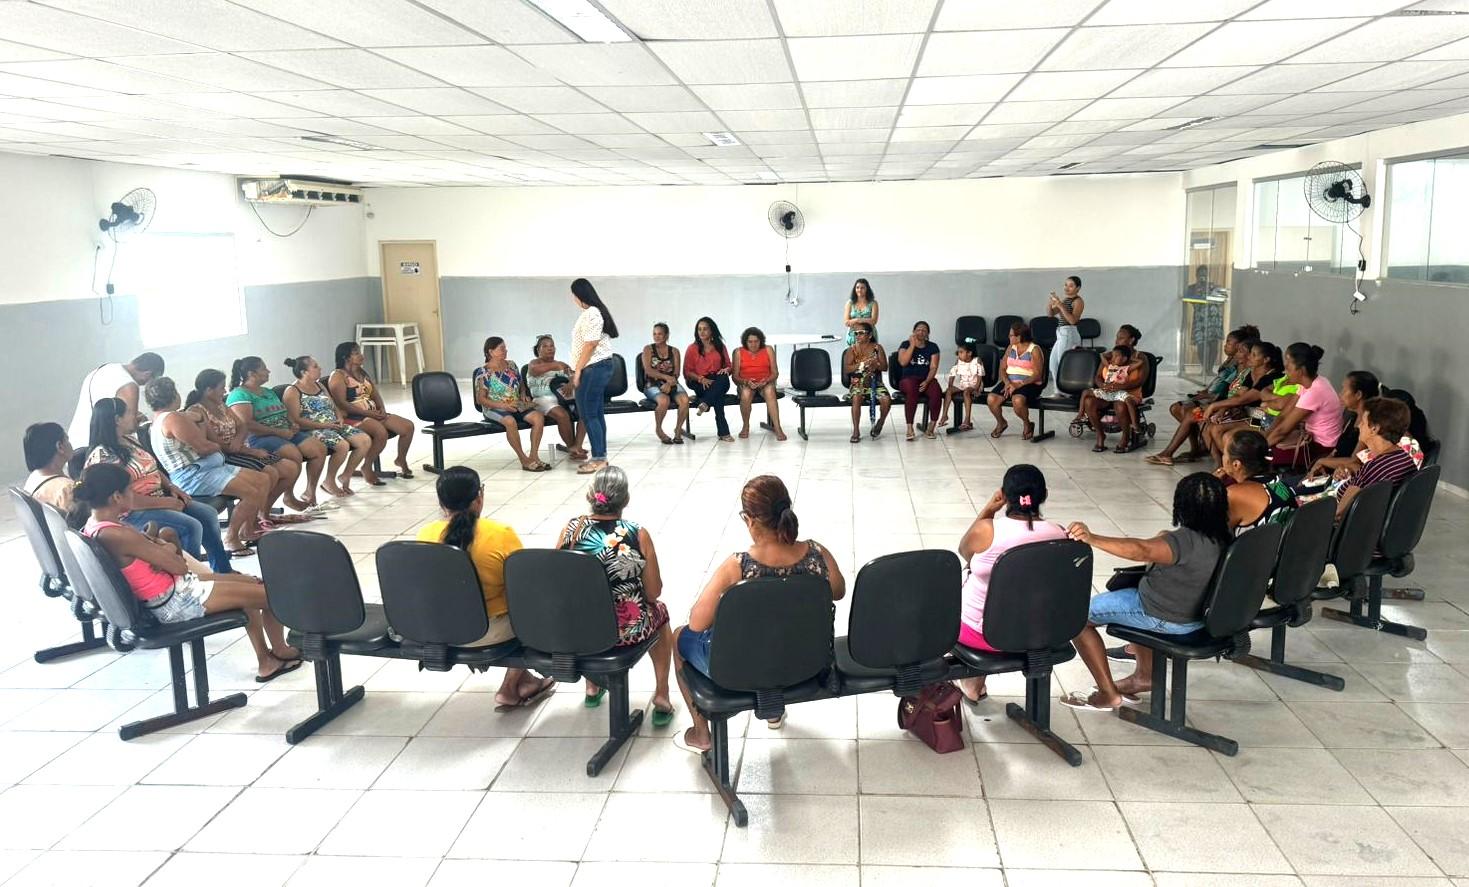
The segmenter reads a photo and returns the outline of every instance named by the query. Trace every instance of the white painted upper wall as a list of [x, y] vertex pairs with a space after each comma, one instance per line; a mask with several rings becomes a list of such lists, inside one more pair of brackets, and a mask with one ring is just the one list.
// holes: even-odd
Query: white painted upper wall
[[1379, 278], [1387, 225], [1387, 165], [1391, 161], [1460, 152], [1469, 149], [1469, 113], [1441, 119], [1410, 124], [1290, 150], [1192, 170], [1182, 175], [1185, 190], [1235, 182], [1237, 189], [1234, 266], [1238, 268], [1253, 268], [1254, 211], [1253, 186], [1256, 180], [1305, 173], [1315, 164], [1328, 160], [1359, 165], [1374, 204], [1354, 223], [1363, 236], [1367, 264], [1365, 278]]
[[[233, 176], [91, 161], [0, 153], [0, 193], [5, 194], [4, 215], [0, 219], [0, 304], [93, 298], [92, 279], [97, 245], [111, 246], [96, 224], [113, 202], [135, 187], [149, 187], [158, 197], [157, 213], [150, 231], [207, 234], [234, 233], [237, 242], [240, 284], [252, 285], [361, 277], [367, 274], [363, 253], [363, 223], [361, 207], [320, 207], [302, 230], [290, 238], [279, 238], [265, 231], [238, 194]], [[306, 210], [294, 207], [261, 207], [261, 214], [274, 230], [290, 231]], [[108, 253], [103, 251], [97, 285], [99, 291], [105, 278]]]
[[367, 190], [367, 258], [370, 274], [378, 274], [379, 240], [436, 240], [440, 273], [445, 276], [590, 276], [780, 273], [786, 261], [784, 241], [770, 229], [765, 216], [772, 201], [789, 199], [803, 209], [806, 232], [789, 242], [792, 270], [806, 273], [1177, 265], [1183, 255], [1184, 194], [1179, 173], [1142, 175], [763, 186], [679, 187], [375, 188]]

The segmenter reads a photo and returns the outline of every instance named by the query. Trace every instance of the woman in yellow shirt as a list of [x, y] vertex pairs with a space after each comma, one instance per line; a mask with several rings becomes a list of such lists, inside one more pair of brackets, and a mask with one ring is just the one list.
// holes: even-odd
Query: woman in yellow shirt
[[[432, 522], [421, 529], [417, 537], [419, 541], [444, 543], [468, 552], [475, 567], [483, 593], [489, 624], [487, 634], [469, 646], [483, 647], [504, 643], [514, 639], [505, 593], [504, 562], [509, 555], [523, 547], [515, 531], [507, 525], [480, 517], [483, 506], [483, 485], [477, 472], [467, 467], [455, 466], [445, 469], [436, 482], [436, 494], [445, 518]], [[555, 681], [550, 678], [539, 679], [524, 669], [506, 669], [505, 677], [495, 696], [497, 712], [534, 704], [554, 690]]]

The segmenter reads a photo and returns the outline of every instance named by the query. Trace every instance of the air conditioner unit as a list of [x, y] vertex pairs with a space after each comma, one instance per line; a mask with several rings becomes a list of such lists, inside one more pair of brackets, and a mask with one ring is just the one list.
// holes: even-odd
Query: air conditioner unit
[[319, 205], [337, 205], [360, 204], [362, 200], [361, 190], [340, 183], [302, 179], [276, 178], [241, 178], [237, 180], [245, 199], [250, 202], [270, 204]]

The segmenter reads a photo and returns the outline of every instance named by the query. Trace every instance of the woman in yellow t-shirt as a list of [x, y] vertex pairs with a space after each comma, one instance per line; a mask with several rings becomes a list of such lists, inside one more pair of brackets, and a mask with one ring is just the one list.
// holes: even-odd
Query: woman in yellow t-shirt
[[[480, 517], [483, 506], [483, 486], [477, 472], [467, 467], [455, 466], [446, 469], [437, 479], [436, 492], [445, 519], [434, 521], [422, 528], [417, 537], [419, 541], [445, 543], [468, 552], [477, 572], [489, 621], [489, 629], [483, 637], [469, 646], [490, 646], [514, 640], [505, 593], [504, 562], [509, 555], [523, 547], [515, 531], [507, 525]], [[506, 669], [506, 676], [495, 696], [497, 712], [532, 704], [549, 695], [556, 682], [550, 678], [539, 679], [524, 669]]]

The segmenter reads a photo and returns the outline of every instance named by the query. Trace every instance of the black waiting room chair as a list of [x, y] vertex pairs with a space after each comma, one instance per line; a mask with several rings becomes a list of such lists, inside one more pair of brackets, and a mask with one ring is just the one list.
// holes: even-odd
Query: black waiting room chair
[[724, 593], [717, 607], [708, 676], [685, 664], [681, 672], [695, 706], [708, 720], [713, 744], [702, 756], [704, 766], [738, 827], [746, 826], [749, 817], [735, 790], [729, 752], [729, 718], [745, 711], [754, 711], [755, 717], [767, 720], [782, 717], [788, 704], [831, 697], [826, 681], [833, 663], [833, 605], [830, 586], [825, 580], [810, 574], [785, 578], [767, 577], [741, 581]]
[[[1096, 375], [1100, 367], [1100, 357], [1097, 352], [1087, 349], [1073, 349], [1063, 354], [1057, 372], [1056, 393], [1040, 397], [1032, 407], [1039, 415], [1033, 442], [1038, 443], [1053, 438], [1056, 432], [1046, 429], [1046, 412], [1054, 411], [1073, 414], [1078, 411], [1083, 393], [1095, 386]], [[1074, 431], [1080, 426], [1072, 426]]]
[[469, 554], [459, 548], [439, 543], [401, 540], [388, 542], [377, 549], [375, 557], [384, 612], [398, 643], [400, 658], [416, 659], [428, 671], [447, 671], [460, 664], [477, 671], [502, 664], [520, 649], [516, 640], [488, 646], [471, 646], [488, 632], [488, 618], [479, 578]]
[[127, 653], [135, 649], [135, 644], [130, 636], [108, 622], [102, 612], [70, 545], [66, 541], [68, 529], [67, 518], [62, 512], [48, 504], [38, 503], [51, 539], [60, 541], [55, 550], [66, 572], [68, 583], [74, 596], [73, 610], [82, 609], [97, 621], [101, 637], [109, 647], [120, 653]]
[[641, 399], [641, 390], [638, 394], [639, 400], [621, 399], [628, 389], [628, 380], [626, 363], [621, 354], [614, 354], [611, 359], [613, 360], [613, 371], [604, 393], [604, 413], [609, 414], [629, 413], [642, 411]]
[[[1360, 600], [1366, 597], [1367, 570], [1372, 561], [1375, 547], [1382, 533], [1393, 491], [1390, 484], [1378, 483], [1361, 489], [1348, 506], [1335, 530], [1328, 560], [1337, 573], [1338, 585], [1334, 587], [1321, 586], [1312, 591], [1312, 600]], [[1326, 618], [1351, 622], [1351, 614], [1334, 608], [1323, 608], [1321, 615]]]
[[1271, 633], [1271, 648], [1268, 660], [1252, 654], [1235, 657], [1234, 661], [1238, 664], [1338, 691], [1344, 690], [1344, 681], [1338, 676], [1289, 664], [1285, 661], [1287, 627], [1300, 627], [1312, 619], [1312, 596], [1328, 560], [1334, 528], [1336, 499], [1322, 498], [1306, 505], [1296, 511], [1285, 526], [1281, 547], [1270, 589], [1270, 595], [1277, 606], [1263, 608], [1249, 626], [1252, 630], [1269, 629]]
[[[1215, 571], [1204, 611], [1204, 627], [1186, 634], [1165, 634], [1118, 625], [1107, 625], [1108, 634], [1153, 651], [1150, 711], [1123, 706], [1117, 709], [1118, 717], [1144, 727], [1233, 757], [1238, 751], [1238, 743], [1232, 739], [1186, 726], [1187, 670], [1189, 661], [1223, 657], [1232, 659], [1250, 652], [1249, 628], [1261, 608], [1280, 548], [1284, 528], [1279, 524], [1257, 527], [1236, 538], [1225, 551]], [[1168, 688], [1168, 663], [1172, 663], [1173, 687]]]
[[988, 326], [986, 320], [983, 316], [971, 315], [962, 315], [957, 318], [955, 324], [955, 347], [962, 345], [967, 341], [974, 345], [985, 344], [988, 340]]
[[1031, 328], [1032, 340], [1044, 350], [1048, 358], [1056, 343], [1058, 324], [1056, 318], [1047, 316], [1038, 316], [1030, 319], [1029, 324]]
[[643, 718], [643, 711], [630, 712], [629, 673], [657, 639], [657, 633], [637, 645], [617, 646], [619, 635], [613, 597], [602, 562], [589, 554], [565, 550], [525, 549], [512, 553], [505, 561], [506, 592], [510, 618], [516, 634], [525, 666], [561, 682], [573, 682], [585, 678], [608, 691], [609, 737], [585, 765], [588, 776], [596, 776], [637, 730]]
[[1003, 350], [1009, 346], [1009, 332], [1012, 325], [1018, 322], [1025, 322], [1023, 317], [1016, 315], [1001, 315], [994, 318], [992, 325], [992, 331], [991, 343]]
[[928, 685], [946, 678], [952, 663], [947, 658], [958, 638], [961, 603], [962, 566], [955, 552], [940, 550], [918, 550], [880, 556], [864, 565], [854, 581], [847, 635], [834, 640], [834, 655], [843, 695], [891, 690], [898, 697], [915, 695]]
[[492, 427], [481, 421], [456, 421], [464, 409], [457, 380], [449, 372], [421, 372], [414, 376], [412, 382], [412, 395], [415, 413], [418, 419], [429, 424], [421, 429], [432, 441], [432, 463], [421, 466], [426, 472], [437, 475], [444, 469], [444, 441], [493, 433], [501, 428], [497, 425]]
[[1075, 658], [1072, 641], [1086, 625], [1091, 591], [1093, 560], [1090, 546], [1073, 540], [1054, 540], [1020, 545], [1000, 555], [993, 568], [984, 610], [983, 635], [987, 644], [1002, 652], [991, 652], [956, 644], [952, 654], [961, 668], [951, 672], [950, 677], [966, 677], [1020, 671], [1026, 680], [1025, 707], [1008, 703], [1005, 714], [1074, 767], [1082, 763], [1081, 753], [1050, 730], [1051, 677], [1054, 666]]
[[1082, 317], [1076, 325], [1079, 338], [1089, 343], [1087, 347], [1094, 348], [1096, 339], [1100, 338], [1102, 333], [1100, 323], [1095, 317]]
[[364, 603], [351, 555], [337, 539], [319, 532], [294, 531], [269, 533], [259, 543], [260, 565], [272, 614], [289, 630], [288, 641], [299, 649], [303, 658], [313, 664], [318, 710], [286, 731], [285, 740], [292, 745], [304, 740], [364, 697], [363, 686], [343, 690], [341, 653], [370, 655], [388, 645], [386, 617], [381, 606]]
[[[66, 539], [88, 586], [109, 623], [133, 636], [137, 647], [144, 649], [168, 649], [174, 712], [126, 724], [119, 729], [120, 738], [128, 740], [246, 705], [247, 697], [242, 693], [234, 693], [211, 701], [208, 680], [208, 665], [204, 637], [247, 626], [248, 619], [244, 610], [229, 610], [178, 623], [159, 624], [147, 615], [111, 556], [98, 541], [68, 529]], [[189, 705], [183, 650], [185, 644], [190, 645], [195, 704]]]
[[56, 542], [57, 538], [45, 519], [43, 511], [47, 507], [18, 488], [12, 487], [10, 493], [17, 518], [41, 570], [40, 587], [45, 596], [64, 599], [69, 603], [71, 612], [81, 625], [82, 640], [36, 651], [33, 657], [37, 664], [104, 647], [107, 624], [104, 620], [98, 625], [101, 615], [94, 601], [80, 591], [80, 574], [67, 569]]
[[822, 348], [793, 349], [790, 365], [791, 389], [801, 392], [792, 396], [792, 401], [798, 406], [800, 419], [797, 431], [803, 440], [809, 439], [806, 424], [806, 410], [810, 408], [839, 407], [845, 404], [841, 397], [826, 392], [833, 386], [831, 356]]
[[[641, 355], [634, 359], [636, 392], [641, 396], [648, 386], [648, 381]], [[692, 410], [683, 430], [683, 436], [690, 440], [695, 440], [696, 436], [692, 430]], [[639, 409], [646, 411], [652, 411], [656, 409], [656, 402], [643, 396], [639, 404]], [[670, 411], [675, 413], [676, 419], [676, 404], [670, 403]], [[692, 394], [689, 398], [692, 402]]]
[[1376, 544], [1366, 546], [1370, 557], [1362, 572], [1366, 580], [1365, 594], [1359, 584], [1350, 600], [1350, 613], [1332, 609], [1324, 612], [1330, 618], [1420, 641], [1426, 639], [1426, 629], [1385, 619], [1381, 615], [1384, 576], [1402, 577], [1411, 574], [1415, 565], [1413, 552], [1424, 533], [1441, 471], [1441, 466], [1433, 465], [1422, 469], [1400, 484], [1393, 492], [1387, 506], [1381, 532]]

